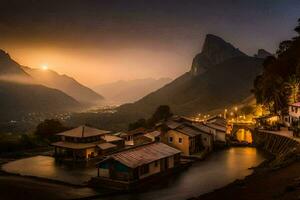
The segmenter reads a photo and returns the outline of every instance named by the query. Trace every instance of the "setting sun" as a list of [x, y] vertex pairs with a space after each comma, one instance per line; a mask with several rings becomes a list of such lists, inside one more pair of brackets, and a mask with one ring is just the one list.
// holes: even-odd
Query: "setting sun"
[[46, 71], [47, 69], [48, 71], [48, 65], [44, 64], [41, 66], [42, 70]]

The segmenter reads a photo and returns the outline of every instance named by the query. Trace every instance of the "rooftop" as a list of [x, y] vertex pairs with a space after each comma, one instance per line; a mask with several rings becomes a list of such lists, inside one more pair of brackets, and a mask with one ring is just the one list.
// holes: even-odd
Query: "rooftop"
[[93, 128], [86, 126], [79, 126], [79, 127], [60, 133], [57, 134], [57, 135], [70, 137], [81, 138], [96, 136], [104, 135], [110, 133], [110, 131], [101, 130], [94, 128]]
[[109, 143], [101, 143], [103, 144], [99, 144], [96, 146], [103, 150], [114, 148], [116, 147], [116, 145]]
[[107, 159], [112, 159], [116, 160], [125, 165], [131, 168], [135, 168], [142, 165], [151, 163], [152, 162], [180, 153], [180, 151], [174, 148], [162, 143], [153, 143], [145, 145], [144, 145], [130, 149], [114, 154], [108, 157]]
[[101, 136], [101, 138], [107, 142], [110, 142], [123, 140], [124, 139], [117, 136], [113, 135], [106, 134], [108, 135]]
[[97, 143], [73, 143], [69, 142], [59, 141], [60, 142], [56, 142], [51, 144], [52, 146], [61, 147], [69, 149], [86, 149], [91, 148], [97, 146]]

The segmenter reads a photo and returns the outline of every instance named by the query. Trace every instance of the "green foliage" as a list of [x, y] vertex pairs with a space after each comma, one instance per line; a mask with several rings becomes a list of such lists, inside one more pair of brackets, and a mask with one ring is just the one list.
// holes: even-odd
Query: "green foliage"
[[56, 134], [70, 129], [70, 128], [64, 126], [60, 121], [53, 119], [46, 119], [37, 126], [35, 131], [35, 135], [36, 135], [43, 139], [47, 139], [51, 141], [55, 140], [57, 139]]
[[[262, 75], [256, 77], [254, 81], [254, 89], [253, 91], [256, 97], [257, 103], [262, 104], [269, 108], [269, 110], [276, 114], [279, 111], [286, 111], [288, 103], [299, 101], [298, 95], [299, 91], [300, 69], [300, 37], [298, 36], [290, 40], [288, 40], [281, 42], [277, 51], [277, 57], [268, 57], [264, 62], [264, 69]], [[300, 20], [298, 20], [299, 24], [295, 30], [299, 35]]]

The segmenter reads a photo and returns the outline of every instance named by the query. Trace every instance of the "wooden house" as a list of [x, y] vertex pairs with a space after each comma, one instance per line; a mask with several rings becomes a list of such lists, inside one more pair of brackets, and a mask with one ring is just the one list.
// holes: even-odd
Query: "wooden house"
[[[199, 153], [205, 150], [206, 151], [211, 151], [213, 146], [213, 134], [204, 131], [194, 126], [188, 122], [179, 122], [171, 120], [162, 125], [166, 127], [159, 129], [163, 132], [161, 137], [161, 141], [171, 146], [180, 150], [181, 150], [183, 155], [188, 156]], [[166, 129], [164, 130], [161, 129]]]
[[97, 182], [102, 184], [108, 187], [120, 187], [120, 183], [126, 188], [130, 187], [130, 185], [154, 176], [155, 175], [161, 175], [165, 173], [169, 172], [180, 165], [180, 151], [167, 145], [162, 143], [157, 142], [139, 146], [117, 153], [113, 154], [109, 156], [105, 159], [97, 164], [98, 170], [98, 177], [96, 178]]

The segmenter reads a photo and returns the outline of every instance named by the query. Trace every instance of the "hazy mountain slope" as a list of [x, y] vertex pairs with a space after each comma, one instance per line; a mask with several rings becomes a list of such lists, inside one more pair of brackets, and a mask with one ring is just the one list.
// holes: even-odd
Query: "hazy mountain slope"
[[[262, 59], [258, 58], [250, 57], [238, 52], [234, 56], [232, 53], [225, 53], [229, 50], [231, 52], [234, 48], [226, 42], [219, 39], [215, 39], [218, 41], [206, 40], [204, 46], [212, 46], [206, 42], [209, 41], [219, 45], [213, 45], [218, 48], [216, 50], [210, 49], [210, 53], [205, 52], [207, 48], [203, 48], [203, 52], [197, 55], [209, 55], [209, 61], [219, 57], [219, 61], [213, 61], [219, 64], [211, 65], [206, 65], [206, 70], [202, 71], [202, 73], [197, 74], [192, 70], [173, 81], [162, 88], [150, 94], [133, 104], [128, 104], [124, 105], [119, 108], [119, 112], [136, 112], [140, 111], [145, 113], [145, 115], [154, 111], [156, 107], [162, 104], [170, 105], [173, 111], [179, 114], [185, 114], [187, 115], [199, 112], [206, 112], [211, 110], [228, 106], [243, 100], [250, 95], [250, 90], [251, 90], [254, 78], [260, 73], [262, 69], [261, 67]], [[199, 63], [203, 63], [202, 58], [197, 57]], [[193, 62], [192, 69], [196, 67]], [[218, 57], [218, 54], [223, 55]], [[198, 67], [203, 67], [199, 65]]]
[[3, 51], [0, 51], [0, 120], [5, 120], [10, 119], [13, 117], [18, 117], [24, 114], [31, 112], [53, 112], [68, 111], [81, 108], [81, 106], [76, 100], [62, 92], [58, 90], [49, 88], [41, 85], [35, 84], [33, 78], [23, 71], [20, 65], [11, 59], [9, 55]]
[[39, 83], [48, 87], [57, 89], [62, 91], [72, 97], [78, 101], [83, 104], [91, 105], [95, 105], [100, 104], [103, 100], [104, 98], [100, 95], [91, 89], [81, 84], [71, 77], [65, 75], [61, 75], [56, 72], [52, 70], [47, 70], [35, 69], [27, 67], [23, 67], [23, 69]]
[[112, 83], [97, 86], [94, 89], [105, 96], [106, 100], [112, 103], [119, 104], [134, 102], [138, 100], [151, 92], [152, 92], [162, 87], [166, 84], [172, 81], [168, 78], [163, 78], [157, 79], [149, 78], [147, 79], [139, 79], [127, 81], [119, 81]]

